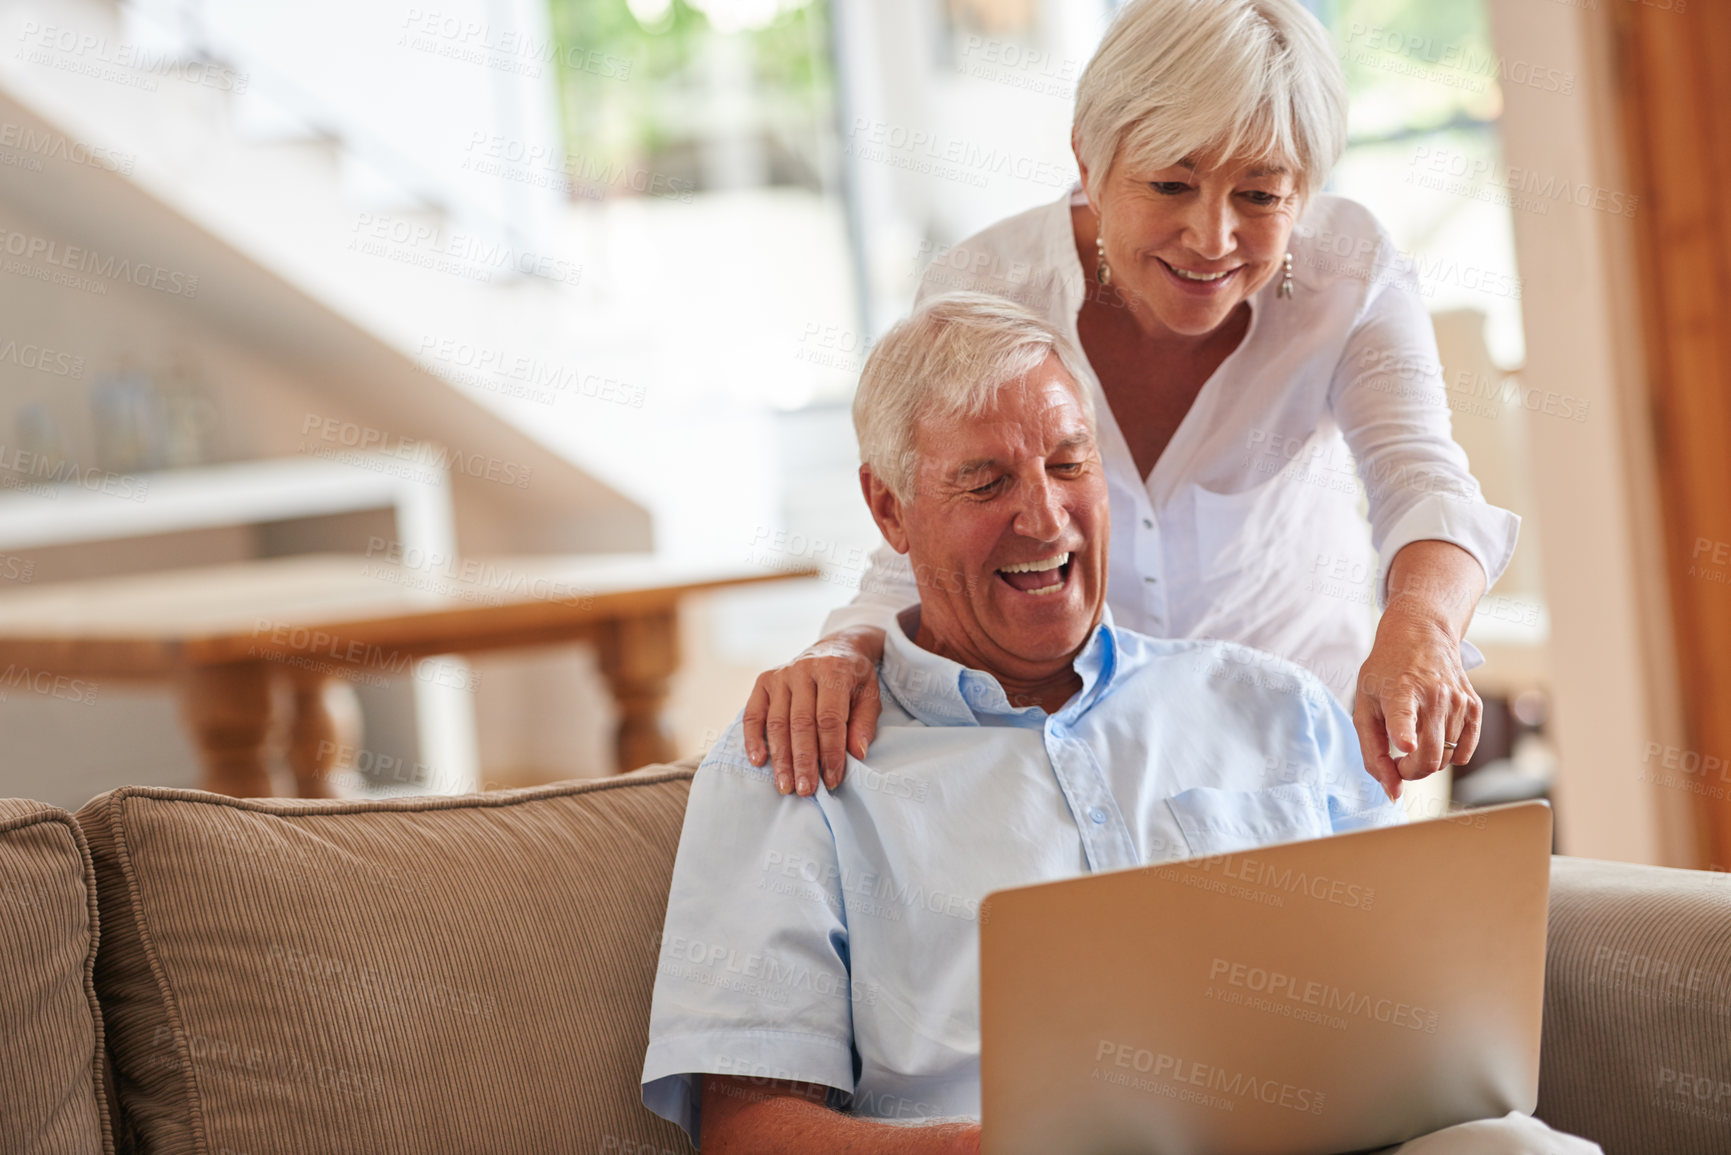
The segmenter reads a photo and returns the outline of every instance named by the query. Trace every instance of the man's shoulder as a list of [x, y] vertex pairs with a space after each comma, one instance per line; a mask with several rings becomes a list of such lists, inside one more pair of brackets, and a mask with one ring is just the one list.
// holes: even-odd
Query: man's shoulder
[[745, 750], [743, 710], [704, 753], [694, 780], [694, 790], [698, 783], [717, 780], [763, 783], [773, 791], [773, 767], [767, 760], [761, 768], [752, 764]]
[[[1164, 638], [1147, 635], [1126, 627], [1113, 625], [1112, 630], [1120, 660], [1121, 670], [1124, 674], [1140, 674], [1145, 670], [1157, 671], [1225, 660], [1243, 661], [1251, 656], [1264, 654], [1244, 644], [1213, 638]], [[1275, 655], [1268, 654], [1268, 658], [1280, 661]]]
[[1113, 627], [1120, 659], [1119, 681], [1128, 686], [1155, 684], [1169, 690], [1175, 682], [1236, 700], [1262, 696], [1256, 691], [1321, 702], [1329, 696], [1328, 688], [1313, 673], [1288, 658], [1244, 644], [1220, 639], [1196, 638], [1155, 638], [1121, 627]]
[[[712, 780], [766, 785], [773, 793], [773, 766], [767, 759], [762, 766], [753, 765], [745, 751], [743, 722], [737, 718], [705, 751], [696, 772], [695, 783]], [[878, 738], [894, 733], [896, 750], [918, 751], [927, 747], [948, 747], [967, 731], [977, 731], [979, 727], [943, 726], [933, 727], [908, 713], [889, 691], [887, 684], [880, 679], [879, 689], [882, 708], [872, 745], [874, 753], [880, 748]]]

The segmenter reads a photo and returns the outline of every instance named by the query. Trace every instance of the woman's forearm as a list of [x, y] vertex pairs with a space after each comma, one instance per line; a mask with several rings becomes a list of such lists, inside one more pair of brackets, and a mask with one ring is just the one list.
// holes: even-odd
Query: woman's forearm
[[1387, 577], [1387, 603], [1370, 653], [1359, 673], [1352, 713], [1366, 769], [1393, 799], [1399, 797], [1402, 781], [1423, 778], [1447, 764], [1466, 764], [1475, 753], [1483, 707], [1462, 666], [1461, 643], [1486, 584], [1484, 571], [1472, 554], [1448, 542], [1422, 539], [1404, 546], [1392, 560]]
[[[823, 624], [821, 636], [827, 637], [840, 629], [867, 624], [887, 630], [893, 622], [896, 614], [921, 598], [908, 558], [897, 553], [886, 544], [881, 544], [871, 552], [865, 568], [858, 572], [858, 594], [848, 603], [832, 611]], [[855, 556], [849, 554], [850, 569]]]
[[1449, 542], [1437, 540], [1420, 540], [1408, 544], [1399, 551], [1390, 564], [1386, 585], [1387, 595], [1385, 614], [1413, 615], [1440, 624], [1457, 643], [1463, 638], [1486, 587], [1485, 571], [1471, 553]]

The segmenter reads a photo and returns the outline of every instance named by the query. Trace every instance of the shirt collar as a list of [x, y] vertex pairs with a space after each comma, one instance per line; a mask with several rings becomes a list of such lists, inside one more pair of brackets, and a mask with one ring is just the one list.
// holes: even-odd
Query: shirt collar
[[[1048, 716], [1039, 706], [1012, 707], [997, 678], [921, 648], [913, 640], [919, 628], [919, 606], [906, 609], [887, 632], [881, 672], [884, 685], [894, 700], [913, 717], [930, 726], [987, 725], [986, 718], [998, 717], [1043, 724]], [[1104, 694], [1118, 673], [1120, 651], [1109, 608], [1102, 606], [1102, 621], [1072, 663], [1083, 682], [1081, 689], [1053, 718], [1069, 722], [1086, 713]]]

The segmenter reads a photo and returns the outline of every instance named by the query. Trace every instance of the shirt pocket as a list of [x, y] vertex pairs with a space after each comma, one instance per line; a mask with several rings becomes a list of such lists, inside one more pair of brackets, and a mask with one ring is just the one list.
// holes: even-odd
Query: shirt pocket
[[1193, 856], [1231, 853], [1273, 844], [1325, 837], [1332, 833], [1326, 800], [1319, 784], [1295, 783], [1255, 790], [1240, 791], [1198, 786], [1172, 796], [1166, 800]]

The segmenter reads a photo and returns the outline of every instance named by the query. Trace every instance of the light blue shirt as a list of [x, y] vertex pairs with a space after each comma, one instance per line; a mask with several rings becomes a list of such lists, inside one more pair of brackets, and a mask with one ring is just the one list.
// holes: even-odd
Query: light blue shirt
[[904, 1122], [979, 1114], [978, 906], [990, 891], [1087, 873], [1220, 853], [1399, 822], [1403, 815], [1363, 768], [1352, 720], [1317, 678], [1283, 659], [1228, 642], [1152, 639], [1102, 623], [1074, 663], [1083, 688], [1055, 714], [1011, 704], [996, 679], [916, 647], [917, 609], [888, 633], [880, 677], [884, 711], [865, 763], [849, 757], [844, 784], [808, 798], [781, 795], [745, 755], [739, 721], [717, 742], [695, 775], [672, 880], [642, 1078], [644, 1104], [698, 1138], [701, 1073], [765, 1077], [829, 1086], [831, 1104], [864, 1116]]

